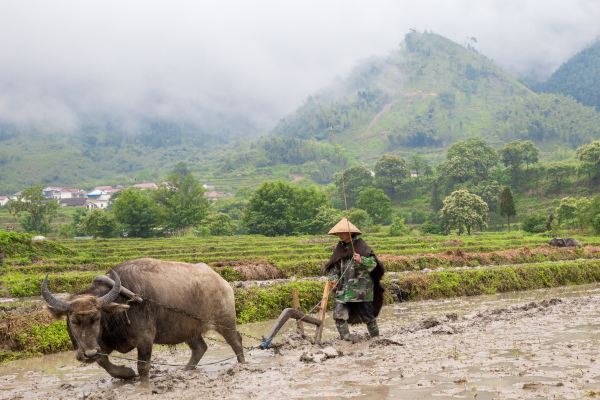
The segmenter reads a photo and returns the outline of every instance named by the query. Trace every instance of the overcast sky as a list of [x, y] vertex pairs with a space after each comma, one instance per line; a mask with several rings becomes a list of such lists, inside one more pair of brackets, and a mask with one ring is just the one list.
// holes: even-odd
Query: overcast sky
[[41, 125], [60, 131], [77, 129], [81, 117], [97, 115], [124, 116], [132, 118], [149, 115], [193, 121], [206, 117], [201, 108], [218, 117], [225, 112], [247, 115], [264, 126], [293, 110], [308, 95], [348, 72], [357, 61], [372, 55], [382, 55], [396, 48], [410, 28], [434, 31], [462, 44], [471, 36], [476, 37], [480, 51], [514, 74], [546, 76], [568, 58], [600, 36], [600, 0], [500, 0], [336, 1], [318, 0], [227, 1], [73, 0], [1, 0], [0, 5], [0, 122]]

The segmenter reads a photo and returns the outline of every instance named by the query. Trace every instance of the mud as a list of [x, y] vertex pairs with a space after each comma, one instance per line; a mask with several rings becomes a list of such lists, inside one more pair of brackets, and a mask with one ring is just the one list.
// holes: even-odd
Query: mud
[[[381, 337], [369, 340], [364, 326], [351, 327], [363, 339], [355, 345], [337, 340], [332, 324], [326, 327], [324, 346], [313, 345], [294, 334], [295, 324], [290, 321], [286, 333], [276, 338], [277, 348], [269, 350], [252, 350], [247, 353], [247, 363], [242, 365], [229, 361], [188, 371], [175, 367], [156, 366], [152, 370], [150, 384], [116, 381], [95, 365], [78, 366], [71, 352], [10, 363], [0, 368], [0, 399], [141, 399], [150, 397], [160, 399], [230, 398], [235, 399], [290, 398], [430, 399], [579, 399], [600, 396], [600, 366], [597, 360], [600, 341], [600, 285], [585, 286], [499, 295], [397, 304], [384, 308], [380, 321]], [[153, 358], [158, 361], [184, 363], [190, 354], [187, 349], [179, 346], [176, 350], [157, 349]], [[211, 342], [203, 363], [219, 360], [232, 354], [226, 345]], [[270, 323], [242, 325], [241, 331], [258, 337], [269, 329]], [[257, 344], [246, 338], [246, 345]]]

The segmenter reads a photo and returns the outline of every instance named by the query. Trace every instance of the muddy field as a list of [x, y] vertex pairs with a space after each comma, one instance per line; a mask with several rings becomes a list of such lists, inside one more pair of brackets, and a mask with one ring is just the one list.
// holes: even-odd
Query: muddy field
[[[71, 352], [10, 363], [0, 368], [0, 399], [139, 399], [151, 397], [161, 399], [230, 398], [234, 399], [261, 398], [280, 399], [284, 398], [437, 399], [575, 399], [600, 397], [600, 366], [597, 360], [600, 336], [600, 284], [568, 288], [453, 299], [396, 304], [385, 308], [380, 321], [382, 338], [353, 344], [337, 341], [331, 325], [327, 331], [328, 343], [323, 347], [313, 346], [293, 336], [294, 325], [290, 322], [288, 332], [274, 341], [282, 345], [276, 350], [252, 350], [247, 355], [247, 364], [239, 365], [229, 361], [186, 372], [176, 367], [157, 366], [152, 371], [150, 385], [133, 382], [124, 383], [111, 378], [99, 367], [78, 365]], [[183, 363], [190, 354], [183, 347], [173, 350], [159, 348], [153, 359], [164, 362]], [[229, 348], [212, 342], [202, 364], [218, 360], [231, 354]], [[252, 335], [260, 335], [268, 330], [270, 323], [242, 325], [241, 330]], [[355, 331], [366, 335], [365, 327], [355, 327]], [[245, 344], [257, 344], [248, 339]]]

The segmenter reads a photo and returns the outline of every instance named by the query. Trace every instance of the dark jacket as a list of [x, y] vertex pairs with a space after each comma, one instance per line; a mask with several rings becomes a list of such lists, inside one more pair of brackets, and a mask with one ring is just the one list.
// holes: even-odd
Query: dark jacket
[[[356, 252], [362, 256], [367, 257], [374, 256], [377, 262], [377, 266], [369, 273], [374, 283], [374, 297], [373, 301], [374, 315], [377, 317], [383, 304], [383, 297], [384, 289], [381, 284], [381, 280], [385, 272], [384, 266], [376, 256], [372, 250], [363, 239], [359, 238], [354, 240], [354, 248]], [[325, 273], [330, 274], [330, 271], [336, 263], [345, 258], [352, 257], [352, 246], [345, 246], [344, 242], [340, 241], [334, 250], [330, 259], [324, 267]], [[359, 316], [353, 316], [352, 310], [351, 308], [350, 313], [349, 324], [360, 322]]]

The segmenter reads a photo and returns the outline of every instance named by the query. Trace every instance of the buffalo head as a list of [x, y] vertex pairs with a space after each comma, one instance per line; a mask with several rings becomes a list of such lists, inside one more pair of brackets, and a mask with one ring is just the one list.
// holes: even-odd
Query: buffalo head
[[99, 297], [89, 294], [74, 295], [67, 301], [59, 299], [48, 290], [48, 275], [42, 283], [41, 292], [49, 310], [55, 318], [66, 316], [70, 334], [77, 348], [77, 360], [85, 362], [94, 362], [99, 356], [100, 349], [99, 342], [101, 331], [101, 323], [102, 313], [115, 314], [126, 310], [130, 307], [125, 304], [114, 303], [120, 292], [121, 287], [119, 275], [113, 271], [115, 284], [110, 291], [103, 296]]

